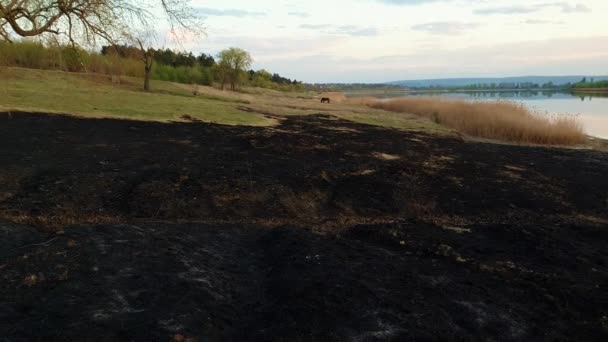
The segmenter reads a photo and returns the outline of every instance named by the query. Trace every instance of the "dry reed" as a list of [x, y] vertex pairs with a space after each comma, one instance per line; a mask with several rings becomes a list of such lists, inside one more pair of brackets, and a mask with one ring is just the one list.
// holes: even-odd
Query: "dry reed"
[[586, 138], [581, 124], [576, 116], [570, 115], [553, 115], [537, 112], [520, 103], [502, 100], [494, 101], [473, 101], [461, 99], [451, 99], [428, 97], [404, 97], [387, 100], [382, 100], [366, 98], [358, 102], [374, 108], [397, 112], [411, 113], [426, 117], [438, 123], [455, 129], [472, 136], [522, 143], [557, 145], [573, 145], [583, 143]]

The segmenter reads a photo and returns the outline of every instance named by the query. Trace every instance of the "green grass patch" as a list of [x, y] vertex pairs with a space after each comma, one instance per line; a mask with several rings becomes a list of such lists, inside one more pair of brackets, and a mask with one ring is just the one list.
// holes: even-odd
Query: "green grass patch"
[[271, 125], [276, 121], [257, 114], [244, 112], [237, 109], [238, 105], [244, 101], [234, 99], [206, 96], [197, 96], [185, 89], [169, 82], [152, 81], [153, 92], [149, 93], [137, 90], [141, 88], [141, 79], [121, 78], [121, 84], [113, 84], [109, 76], [97, 75], [75, 74], [53, 71], [7, 68], [0, 68], [0, 110], [5, 111], [49, 112], [64, 113], [88, 117], [112, 117], [141, 120], [168, 121], [178, 121], [185, 115], [207, 122], [232, 125], [252, 125], [256, 126]]
[[[374, 109], [358, 103], [334, 103], [330, 105], [320, 104], [316, 94], [303, 94], [287, 93], [257, 88], [247, 88], [240, 92], [222, 91], [214, 87], [199, 86], [152, 80], [151, 84], [152, 92], [142, 92], [143, 81], [141, 78], [120, 76], [120, 83], [113, 83], [111, 76], [91, 73], [73, 73], [46, 70], [0, 67], [0, 111], [19, 111], [49, 113], [59, 113], [98, 118], [103, 117], [160, 121], [183, 121], [182, 116], [187, 116], [206, 122], [231, 125], [265, 126], [277, 124], [276, 120], [266, 117], [263, 113], [270, 113], [276, 115], [304, 115], [322, 113], [365, 124], [408, 130], [422, 131], [438, 134], [451, 134], [452, 130], [416, 115]], [[237, 109], [243, 106], [252, 108], [252, 113]]]

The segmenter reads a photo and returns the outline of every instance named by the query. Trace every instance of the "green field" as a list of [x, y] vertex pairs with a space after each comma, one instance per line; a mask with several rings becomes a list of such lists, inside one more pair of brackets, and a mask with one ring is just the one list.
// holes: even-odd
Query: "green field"
[[254, 113], [247, 113], [237, 109], [237, 103], [233, 100], [212, 99], [202, 96], [197, 96], [168, 82], [153, 82], [154, 92], [148, 93], [138, 90], [139, 80], [123, 77], [120, 85], [113, 84], [109, 77], [103, 76], [63, 73], [65, 72], [19, 69], [2, 68], [0, 72], [0, 92], [2, 96], [0, 103], [0, 109], [6, 111], [23, 111], [64, 113], [92, 117], [112, 117], [145, 120], [165, 121], [178, 120], [185, 115], [208, 122], [236, 125], [270, 125], [275, 121]]
[[0, 71], [0, 111], [19, 111], [69, 114], [87, 117], [110, 117], [139, 120], [167, 121], [184, 121], [183, 116], [187, 116], [206, 122], [231, 125], [267, 126], [277, 124], [276, 120], [264, 114], [280, 115], [302, 115], [323, 113], [358, 122], [403, 129], [431, 131], [444, 133], [448, 130], [427, 120], [414, 115], [393, 113], [369, 108], [363, 105], [343, 103], [320, 104], [314, 93], [288, 93], [256, 88], [247, 88], [240, 92], [222, 91], [212, 87], [196, 86], [196, 96], [194, 86], [162, 81], [151, 81], [152, 92], [141, 92], [142, 80], [137, 78], [121, 77], [119, 82], [106, 75], [69, 73], [66, 72], [2, 67]]

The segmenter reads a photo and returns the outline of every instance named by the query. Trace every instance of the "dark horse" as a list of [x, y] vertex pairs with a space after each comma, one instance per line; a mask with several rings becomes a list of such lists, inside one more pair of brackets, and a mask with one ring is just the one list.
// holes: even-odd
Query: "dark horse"
[[330, 98], [324, 97], [325, 98], [321, 98], [321, 103], [330, 103]]

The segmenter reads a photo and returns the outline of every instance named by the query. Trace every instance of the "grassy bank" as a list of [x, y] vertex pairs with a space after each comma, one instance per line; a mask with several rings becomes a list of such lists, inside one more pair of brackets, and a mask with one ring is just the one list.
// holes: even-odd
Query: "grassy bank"
[[435, 122], [460, 131], [471, 136], [522, 143], [562, 145], [574, 145], [584, 143], [586, 139], [581, 123], [573, 116], [556, 115], [550, 116], [534, 112], [521, 104], [508, 101], [473, 101], [424, 97], [408, 97], [382, 101], [372, 98], [354, 99], [357, 103], [366, 104], [373, 108], [382, 109], [397, 112], [413, 113], [430, 119]]
[[[206, 122], [234, 125], [274, 125], [282, 115], [305, 115], [322, 113], [353, 121], [380, 126], [445, 134], [457, 130], [472, 136], [521, 143], [571, 145], [584, 143], [586, 139], [581, 126], [575, 117], [567, 116], [546, 117], [532, 112], [524, 106], [505, 101], [483, 102], [416, 97], [381, 101], [372, 97], [346, 98], [342, 93], [288, 93], [258, 88], [244, 88], [242, 92], [223, 91], [212, 87], [161, 81], [153, 81], [153, 93], [140, 92], [141, 78], [122, 77], [119, 83], [113, 82], [112, 76], [90, 73], [74, 73], [55, 71], [2, 67], [0, 71], [0, 111], [15, 111], [65, 113], [91, 117], [111, 117], [142, 120], [165, 121], [180, 121], [194, 119]], [[321, 104], [318, 97], [331, 97], [331, 104]]]
[[241, 112], [236, 106], [243, 103], [233, 99], [213, 98], [196, 96], [172, 83], [157, 81], [153, 85], [157, 92], [149, 93], [139, 91], [140, 79], [124, 79], [120, 85], [113, 84], [110, 77], [102, 75], [69, 73], [52, 71], [6, 68], [0, 68], [0, 95], [0, 111], [24, 111], [65, 113], [91, 117], [112, 117], [141, 120], [165, 121], [180, 120], [182, 116], [187, 115], [203, 121], [234, 125], [240, 124], [249, 125], [269, 125], [275, 121], [258, 114]]
[[56, 71], [0, 67], [0, 111], [19, 111], [64, 113], [90, 117], [110, 117], [142, 120], [165, 121], [182, 121], [184, 115], [206, 122], [234, 125], [274, 125], [277, 121], [267, 116], [302, 115], [323, 113], [353, 121], [394, 128], [442, 133], [449, 133], [447, 129], [428, 120], [414, 115], [388, 112], [354, 104], [344, 103], [320, 104], [315, 93], [288, 93], [258, 88], [244, 88], [242, 92], [222, 91], [213, 87], [189, 85], [162, 81], [152, 81], [152, 93], [140, 92], [141, 78], [122, 77], [120, 83], [113, 83], [111, 76], [88, 73], [72, 73]]

